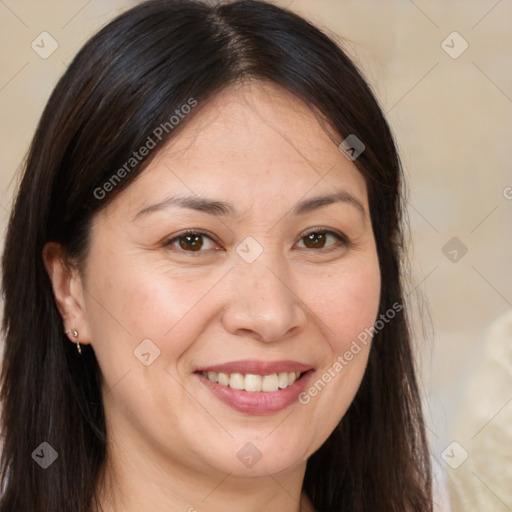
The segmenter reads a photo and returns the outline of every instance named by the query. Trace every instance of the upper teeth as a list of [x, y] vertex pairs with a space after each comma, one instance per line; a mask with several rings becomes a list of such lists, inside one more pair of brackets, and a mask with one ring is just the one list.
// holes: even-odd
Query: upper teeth
[[201, 374], [206, 377], [212, 382], [239, 390], [244, 390], [250, 392], [274, 392], [279, 389], [283, 389], [293, 384], [300, 376], [300, 372], [284, 372], [267, 375], [244, 374], [238, 373], [227, 374], [222, 372], [204, 371]]

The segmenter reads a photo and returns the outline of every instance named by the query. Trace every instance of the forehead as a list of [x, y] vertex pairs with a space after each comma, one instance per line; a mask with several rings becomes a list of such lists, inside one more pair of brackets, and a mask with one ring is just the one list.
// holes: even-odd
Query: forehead
[[328, 193], [341, 187], [357, 196], [366, 206], [366, 188], [364, 179], [354, 163], [348, 160], [338, 148], [338, 137], [306, 104], [289, 92], [273, 84], [253, 81], [227, 88], [207, 103], [196, 107], [197, 111], [180, 133], [162, 148], [151, 163], [131, 185], [113, 201], [112, 206], [117, 208], [124, 197], [131, 199], [123, 204], [134, 210], [171, 193], [185, 193], [213, 197], [247, 205], [272, 201], [298, 202], [309, 194]]

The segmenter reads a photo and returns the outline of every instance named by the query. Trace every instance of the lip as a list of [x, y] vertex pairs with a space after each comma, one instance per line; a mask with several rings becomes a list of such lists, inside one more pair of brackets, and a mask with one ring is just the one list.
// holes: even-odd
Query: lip
[[274, 373], [298, 371], [302, 373], [311, 370], [312, 366], [290, 360], [272, 361], [244, 360], [240, 360], [211, 366], [207, 366], [196, 369], [197, 372], [206, 371], [229, 373], [236, 373], [260, 375], [269, 375]]
[[[201, 368], [195, 373], [208, 390], [224, 403], [236, 411], [252, 415], [265, 415], [275, 413], [285, 409], [298, 401], [298, 397], [305, 388], [313, 373], [313, 367], [292, 361], [277, 361], [273, 362], [253, 361], [237, 361], [228, 363]], [[288, 371], [298, 371], [303, 374], [291, 386], [272, 392], [250, 392], [243, 390], [237, 390], [212, 382], [200, 373], [209, 371], [229, 373], [237, 373], [263, 375]]]

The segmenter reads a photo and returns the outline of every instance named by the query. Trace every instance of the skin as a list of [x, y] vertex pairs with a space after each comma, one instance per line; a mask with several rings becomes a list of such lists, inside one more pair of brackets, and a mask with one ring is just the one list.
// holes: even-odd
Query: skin
[[[325, 441], [347, 410], [365, 373], [369, 344], [306, 405], [297, 402], [273, 414], [242, 414], [220, 401], [194, 373], [199, 367], [244, 359], [300, 361], [315, 368], [310, 383], [316, 382], [350, 346], [360, 332], [373, 325], [377, 315], [380, 292], [380, 275], [365, 182], [357, 167], [343, 155], [311, 110], [293, 95], [269, 83], [250, 82], [227, 89], [201, 107], [179, 135], [161, 149], [146, 170], [94, 218], [85, 267], [79, 271], [64, 264], [61, 246], [51, 242], [45, 247], [44, 258], [65, 328], [79, 330], [78, 342], [92, 345], [100, 365], [107, 423], [109, 456], [99, 491], [103, 510], [141, 511], [308, 511], [308, 504], [301, 490], [307, 459]], [[235, 214], [220, 215], [172, 205], [136, 217], [138, 212], [168, 197], [178, 195], [209, 198], [231, 203]], [[355, 201], [338, 201], [300, 214], [292, 213], [298, 202], [341, 190]], [[178, 234], [192, 228], [209, 232], [214, 240], [203, 238], [201, 252], [180, 248]], [[247, 263], [235, 250], [250, 235], [264, 251], [253, 263]], [[151, 339], [161, 354], [147, 367], [133, 353], [144, 339]], [[261, 452], [261, 460], [248, 469], [236, 454], [249, 441]], [[307, 230], [321, 235], [314, 248], [304, 237]], [[320, 237], [328, 228], [350, 240], [346, 244], [331, 235]]]

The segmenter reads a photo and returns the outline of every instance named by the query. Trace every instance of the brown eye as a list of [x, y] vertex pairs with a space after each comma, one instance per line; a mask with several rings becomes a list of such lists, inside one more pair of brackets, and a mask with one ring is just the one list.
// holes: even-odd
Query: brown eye
[[312, 249], [320, 249], [325, 247], [326, 239], [326, 234], [321, 232], [313, 232], [303, 237], [305, 247]]
[[349, 243], [344, 235], [331, 231], [311, 231], [300, 238], [297, 245], [301, 248], [321, 250], [323, 249], [327, 250], [348, 245]]
[[164, 243], [165, 246], [182, 252], [183, 253], [205, 253], [212, 250], [219, 250], [220, 248], [218, 244], [213, 239], [209, 234], [199, 231], [185, 231]]
[[187, 251], [199, 251], [203, 247], [204, 241], [203, 236], [198, 234], [192, 234], [190, 235], [184, 235], [179, 237], [178, 240], [180, 248]]

